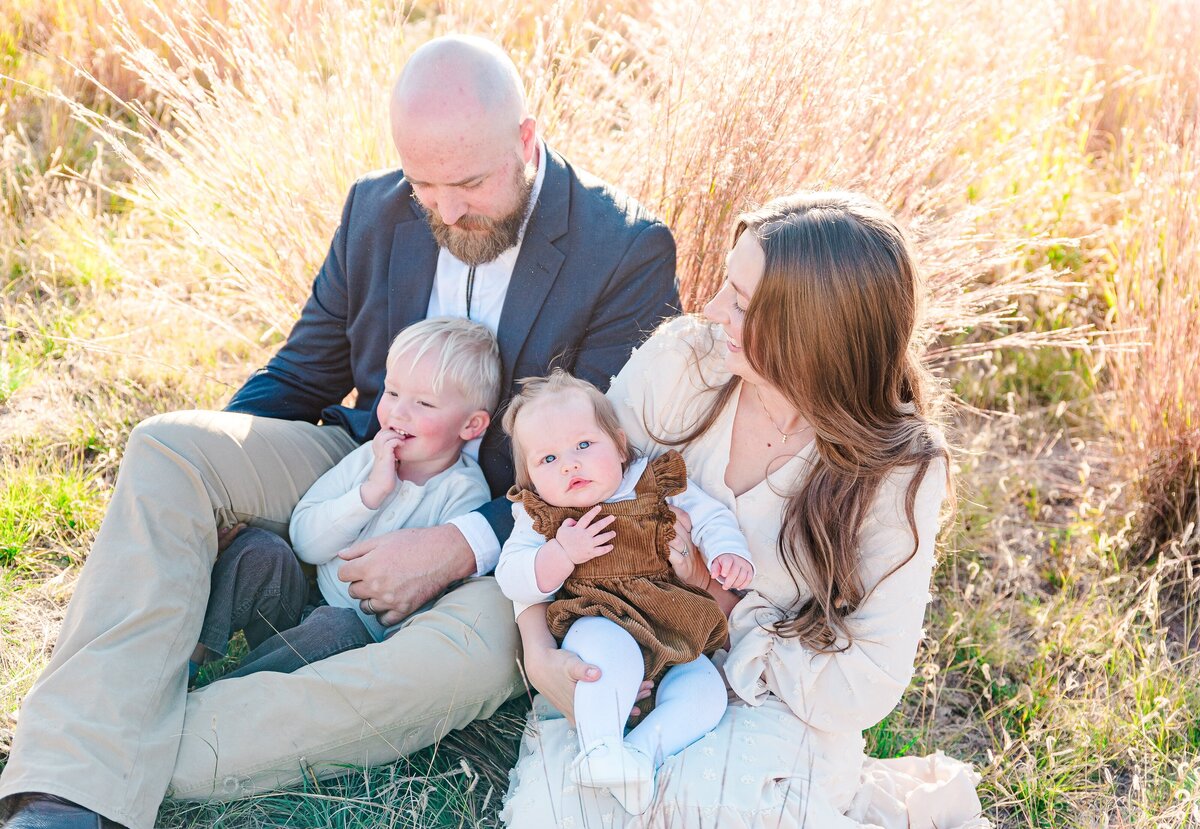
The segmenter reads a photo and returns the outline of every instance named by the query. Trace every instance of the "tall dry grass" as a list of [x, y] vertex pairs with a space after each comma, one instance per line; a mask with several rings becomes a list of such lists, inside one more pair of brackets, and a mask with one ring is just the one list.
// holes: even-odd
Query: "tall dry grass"
[[[677, 235], [685, 302], [694, 307], [718, 281], [733, 215], [774, 195], [804, 187], [851, 187], [865, 190], [896, 209], [918, 236], [932, 289], [931, 333], [1005, 327], [1014, 296], [1057, 288], [1048, 270], [1011, 267], [1041, 240], [1006, 222], [1024, 194], [970, 195], [982, 172], [1027, 164], [1035, 133], [997, 134], [980, 144], [978, 127], [1011, 100], [1036, 71], [1023, 60], [1021, 45], [1042, 30], [1053, 5], [1033, 2], [1000, 14], [989, 4], [967, 4], [955, 15], [942, 15], [936, 3], [838, 2], [819, 7], [782, 2], [763, 9], [720, 0], [635, 4], [590, 18], [588, 3], [556, 3], [522, 29], [523, 16], [482, 4], [451, 4], [445, 15], [420, 16], [346, 4], [312, 6], [281, 34], [273, 3], [248, 1], [228, 7], [228, 26], [207, 16], [149, 7], [144, 16], [163, 20], [149, 49], [142, 23], [114, 20], [118, 49], [157, 106], [131, 105], [122, 112], [135, 126], [81, 112], [131, 171], [131, 184], [117, 190], [146, 239], [118, 268], [158, 277], [244, 298], [237, 316], [255, 315], [269, 332], [285, 331], [320, 259], [340, 200], [352, 180], [365, 170], [395, 164], [384, 123], [386, 89], [408, 51], [431, 35], [454, 29], [479, 31], [505, 44], [520, 58], [545, 135], [575, 163], [627, 189], [667, 220]], [[989, 48], [966, 47], [984, 36]]]
[[1142, 150], [1131, 160], [1133, 185], [1120, 201], [1121, 221], [1114, 227], [1108, 249], [1112, 259], [1113, 322], [1128, 328], [1143, 346], [1114, 358], [1112, 370], [1117, 396], [1113, 414], [1116, 428], [1123, 434], [1143, 501], [1140, 525], [1143, 548], [1134, 552], [1140, 558], [1152, 555], [1156, 544], [1167, 542], [1200, 523], [1200, 183], [1200, 96], [1173, 89], [1163, 96], [1160, 116], [1146, 128]]
[[1109, 214], [1099, 269], [1112, 323], [1133, 347], [1111, 358], [1111, 384], [1116, 393], [1109, 415], [1111, 428], [1123, 445], [1128, 476], [1132, 476], [1140, 514], [1132, 559], [1144, 560], [1200, 523], [1200, 180], [1200, 73], [1196, 69], [1200, 48], [1200, 6], [1173, 1], [1159, 6], [1118, 2], [1091, 13], [1089, 35], [1098, 43], [1107, 18], [1122, 15], [1124, 32], [1103, 45], [1104, 60], [1096, 63], [1098, 76], [1105, 78], [1106, 92], [1097, 110], [1097, 142], [1114, 192], [1107, 205]]
[[[746, 207], [797, 187], [856, 187], [884, 201], [910, 225], [932, 290], [928, 353], [974, 404], [1006, 413], [960, 419], [963, 498], [914, 686], [897, 712], [868, 736], [877, 752], [948, 750], [980, 764], [987, 813], [1003, 826], [1190, 826], [1200, 821], [1200, 703], [1195, 604], [1196, 492], [1197, 101], [1200, 17], [1192, 0], [1021, 0], [1008, 4], [923, 0], [737, 3], [732, 0], [420, 2], [399, 7], [362, 0], [0, 0], [0, 242], [0, 508], [13, 503], [40, 518], [0, 585], [0, 748], [12, 733], [6, 718], [46, 659], [73, 567], [88, 543], [129, 427], [152, 411], [219, 404], [286, 332], [324, 254], [348, 186], [362, 172], [397, 163], [384, 124], [387, 87], [408, 53], [431, 35], [472, 30], [505, 44], [522, 68], [543, 134], [575, 164], [623, 187], [669, 221], [678, 241], [684, 294], [693, 307], [718, 280], [733, 216]], [[372, 787], [393, 792], [388, 774], [334, 796], [270, 798], [236, 807], [170, 808], [164, 823], [252, 825], [333, 811], [350, 825]], [[452, 792], [465, 825], [489, 825], [495, 804], [480, 788]], [[59, 510], [32, 480], [86, 482], [65, 499], [89, 499], [86, 510]], [[1010, 347], [1081, 340], [1088, 325], [1119, 349], [1070, 352]], [[505, 750], [470, 736], [457, 751], [491, 758], [493, 786], [502, 785]], [[427, 819], [425, 793], [399, 794], [405, 821]], [[1130, 566], [1149, 538], [1162, 539], [1153, 565]]]

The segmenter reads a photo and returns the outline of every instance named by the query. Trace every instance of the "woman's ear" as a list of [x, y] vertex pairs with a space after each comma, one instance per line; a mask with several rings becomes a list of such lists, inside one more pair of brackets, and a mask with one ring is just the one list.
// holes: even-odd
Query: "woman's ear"
[[490, 424], [491, 420], [490, 414], [485, 410], [477, 410], [471, 414], [459, 434], [460, 438], [465, 441], [469, 441], [479, 437], [485, 432]]

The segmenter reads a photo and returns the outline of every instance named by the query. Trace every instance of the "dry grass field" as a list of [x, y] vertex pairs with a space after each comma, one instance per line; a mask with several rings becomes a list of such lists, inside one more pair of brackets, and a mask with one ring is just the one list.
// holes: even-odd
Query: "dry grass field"
[[[48, 658], [77, 571], [99, 524], [129, 430], [146, 415], [179, 408], [218, 407], [285, 335], [327, 246], [349, 185], [364, 171], [396, 164], [385, 126], [387, 88], [407, 54], [432, 34], [478, 32], [506, 44], [522, 68], [546, 139], [575, 163], [629, 190], [670, 224], [678, 241], [685, 301], [695, 308], [715, 285], [733, 216], [748, 205], [794, 189], [830, 186], [860, 188], [895, 209], [914, 234], [930, 289], [928, 357], [947, 382], [962, 499], [945, 536], [916, 677], [901, 706], [869, 735], [879, 757], [940, 749], [977, 763], [986, 814], [1000, 827], [1200, 827], [1200, 275], [1200, 7], [1192, 0], [657, 0], [395, 3], [360, 0], [0, 0], [0, 767], [4, 762], [20, 700]], [[520, 705], [394, 767], [219, 807], [168, 802], [159, 818], [164, 826], [492, 826], [519, 728]]]

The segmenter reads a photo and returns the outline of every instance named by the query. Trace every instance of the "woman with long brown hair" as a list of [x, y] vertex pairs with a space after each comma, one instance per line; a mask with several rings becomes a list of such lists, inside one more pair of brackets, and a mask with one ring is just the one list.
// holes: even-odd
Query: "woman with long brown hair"
[[920, 282], [905, 238], [885, 209], [857, 194], [834, 192], [785, 196], [739, 218], [727, 262], [727, 279], [699, 317], [683, 317], [667, 323], [633, 356], [609, 389], [631, 443], [651, 456], [678, 446], [700, 487], [735, 511], [758, 568], [749, 591], [738, 596], [720, 589], [688, 553], [686, 532], [680, 532], [672, 560], [681, 576], [709, 589], [729, 615], [730, 641], [723, 667], [732, 702], [722, 722], [704, 738], [663, 763], [655, 806], [633, 819], [607, 795], [571, 786], [568, 768], [576, 752], [569, 717], [574, 682], [595, 679], [597, 670], [557, 649], [538, 606], [520, 616], [527, 674], [549, 704], [536, 703], [502, 816], [509, 826], [798, 827], [982, 827], [971, 768], [943, 756], [882, 761], [864, 757], [862, 732], [893, 710], [911, 679], [929, 588], [939, 516], [953, 498], [948, 451], [937, 425], [930, 383], [915, 347], [920, 315]]

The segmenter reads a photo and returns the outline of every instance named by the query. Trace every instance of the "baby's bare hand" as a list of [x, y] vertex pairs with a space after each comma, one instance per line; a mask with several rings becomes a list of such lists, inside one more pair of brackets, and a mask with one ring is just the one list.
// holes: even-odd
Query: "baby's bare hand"
[[572, 563], [578, 565], [611, 551], [612, 547], [611, 542], [615, 536], [614, 531], [603, 532], [615, 519], [611, 515], [596, 520], [602, 505], [597, 505], [582, 516], [578, 520], [568, 519], [562, 523], [555, 537]]
[[713, 577], [727, 590], [742, 589], [750, 585], [753, 574], [753, 567], [746, 559], [736, 554], [727, 553], [717, 556], [713, 561], [710, 572]]

